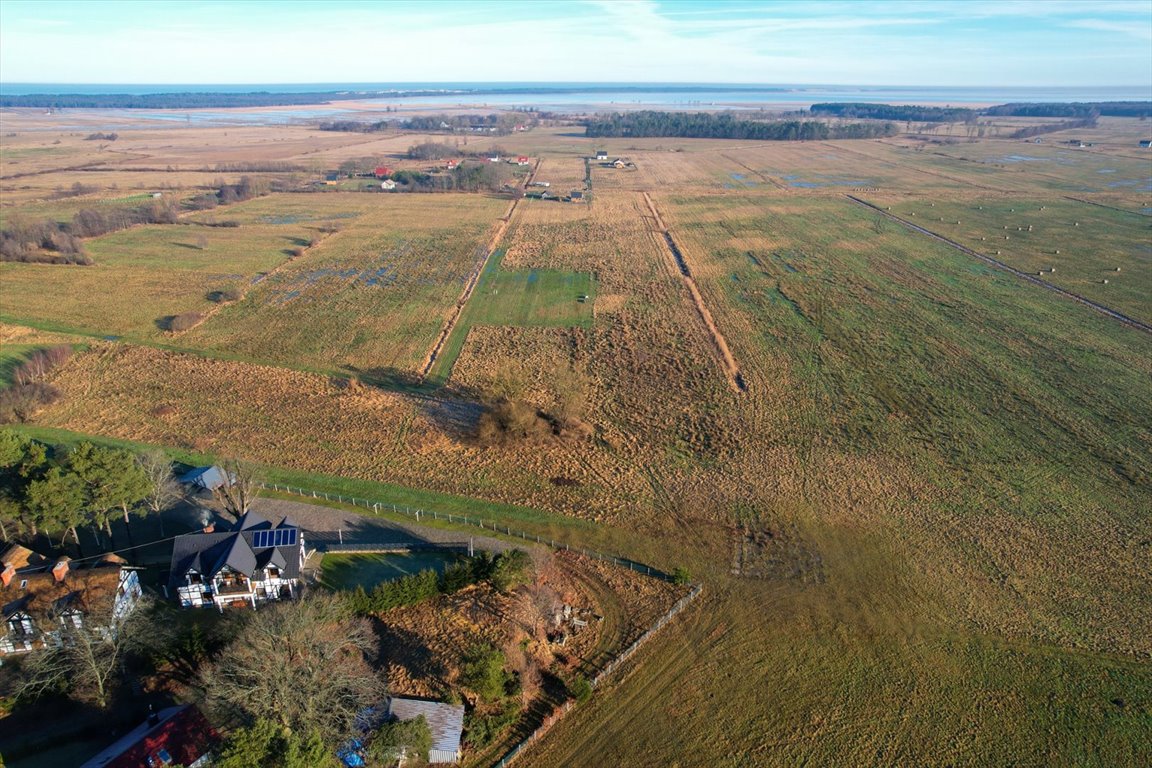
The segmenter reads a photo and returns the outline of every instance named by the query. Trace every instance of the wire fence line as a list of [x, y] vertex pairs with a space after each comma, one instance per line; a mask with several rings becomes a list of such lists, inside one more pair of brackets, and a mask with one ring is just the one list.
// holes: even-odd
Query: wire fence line
[[494, 534], [519, 539], [532, 544], [547, 546], [555, 550], [573, 552], [632, 570], [652, 577], [671, 582], [677, 580], [673, 575], [654, 567], [621, 556], [608, 554], [581, 547], [572, 546], [568, 543], [514, 529], [508, 525], [500, 525], [482, 518], [384, 502], [372, 501], [344, 495], [305, 489], [283, 484], [255, 481], [256, 485], [262, 489], [325, 501], [342, 503], [370, 510], [377, 516], [384, 512], [410, 517], [416, 522], [439, 521], [476, 528], [490, 535]]
[[[675, 604], [627, 648], [619, 654], [589, 682], [594, 689], [598, 687], [662, 628], [702, 593], [701, 585], [695, 585], [692, 590]], [[561, 719], [574, 708], [576, 701], [572, 699], [568, 699], [545, 718], [542, 724], [530, 734], [510, 749], [499, 761], [494, 764], [492, 768], [505, 768], [526, 749], [544, 735]]]

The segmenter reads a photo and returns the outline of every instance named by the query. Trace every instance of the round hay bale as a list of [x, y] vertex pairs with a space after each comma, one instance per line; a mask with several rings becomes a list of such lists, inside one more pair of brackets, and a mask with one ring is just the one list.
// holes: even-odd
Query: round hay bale
[[1109, 283], [1108, 279], [1103, 279], [1102, 282], [1102, 284], [1107, 284]]
[[1057, 248], [1055, 251], [1054, 249], [1054, 254], [1059, 255], [1060, 252]]
[[1121, 271], [1121, 267], [1116, 267], [1115, 270], [1115, 272], [1119, 272]]

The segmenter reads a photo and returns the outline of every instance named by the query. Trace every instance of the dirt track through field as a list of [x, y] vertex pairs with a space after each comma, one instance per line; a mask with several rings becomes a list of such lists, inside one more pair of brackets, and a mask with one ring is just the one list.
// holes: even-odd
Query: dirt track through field
[[[471, 276], [435, 343], [421, 366], [421, 376], [427, 376], [463, 313], [464, 309], [492, 256], [498, 248], [521, 198], [517, 197], [512, 202], [504, 217], [500, 220], [487, 245], [487, 252], [485, 257]], [[533, 181], [541, 161], [537, 159], [536, 163], [526, 178], [524, 184], [525, 190]]]
[[737, 364], [723, 336], [717, 327], [711, 314], [705, 304], [702, 296], [681, 251], [664, 222], [654, 202], [648, 193], [644, 191], [643, 196], [655, 221], [666, 247], [690, 294], [697, 311], [705, 325], [729, 382], [735, 391], [742, 393], [747, 390], [747, 385]]
[[1152, 325], [1136, 319], [1029, 274], [998, 260], [980, 253], [936, 233], [905, 220], [876, 205], [851, 195], [845, 196], [859, 204], [874, 210], [912, 230], [921, 233], [946, 244], [966, 254], [1048, 290], [1072, 299], [1120, 322], [1148, 333], [1152, 333]]

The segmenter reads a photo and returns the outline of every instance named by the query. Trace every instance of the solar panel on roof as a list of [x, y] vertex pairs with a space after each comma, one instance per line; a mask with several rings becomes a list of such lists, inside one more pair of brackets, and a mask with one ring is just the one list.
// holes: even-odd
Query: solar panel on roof
[[297, 544], [297, 529], [293, 528], [286, 529], [262, 530], [253, 532], [252, 537], [252, 546], [256, 549], [273, 547], [294, 546]]

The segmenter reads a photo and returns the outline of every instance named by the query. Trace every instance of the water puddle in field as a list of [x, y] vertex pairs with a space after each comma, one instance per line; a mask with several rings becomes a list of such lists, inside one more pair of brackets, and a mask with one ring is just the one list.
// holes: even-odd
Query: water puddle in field
[[1122, 180], [1108, 183], [1106, 186], [1109, 188], [1131, 188], [1143, 192], [1152, 191], [1152, 178], [1142, 180], [1138, 179]]
[[789, 187], [812, 189], [831, 187], [864, 187], [875, 186], [875, 181], [866, 179], [846, 179], [828, 176], [815, 176], [808, 180], [801, 181], [797, 175], [785, 178]]
[[1052, 162], [1051, 158], [1015, 154], [1000, 157], [1000, 162], [1010, 163], [1033, 162]]
[[288, 225], [306, 222], [323, 221], [341, 219], [353, 219], [358, 218], [361, 214], [354, 212], [342, 212], [338, 213], [327, 214], [322, 216], [304, 213], [298, 214], [270, 215], [258, 217], [257, 222], [265, 224], [282, 225]]
[[1117, 172], [1116, 169], [1107, 168], [1103, 168], [1096, 171], [1099, 174], [1112, 174]]
[[731, 173], [730, 178], [734, 181], [744, 186], [753, 187], [761, 183], [756, 180], [748, 178], [746, 175], [738, 173]]

